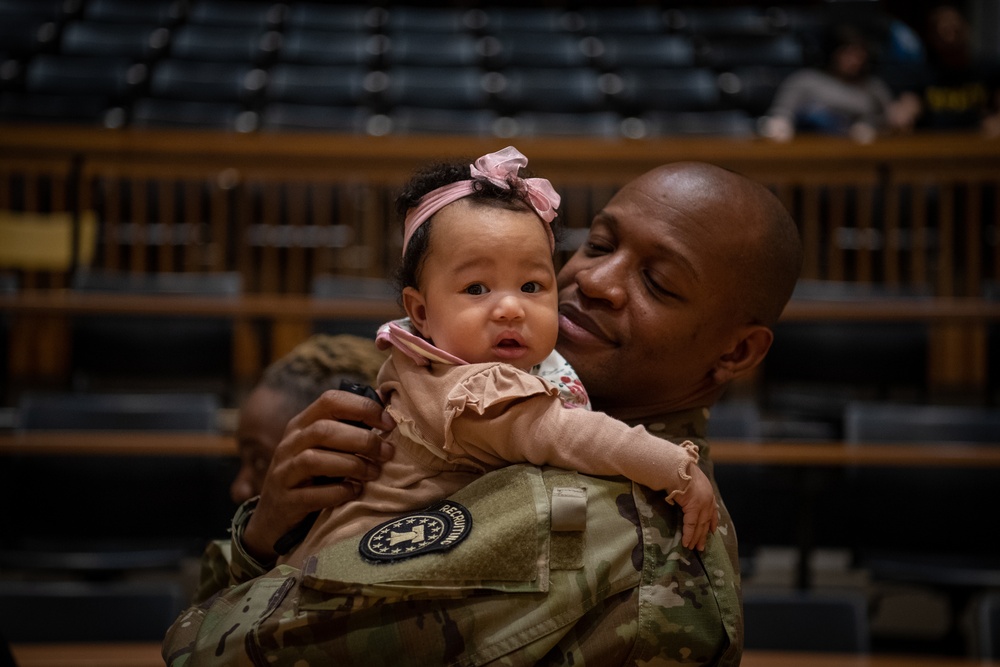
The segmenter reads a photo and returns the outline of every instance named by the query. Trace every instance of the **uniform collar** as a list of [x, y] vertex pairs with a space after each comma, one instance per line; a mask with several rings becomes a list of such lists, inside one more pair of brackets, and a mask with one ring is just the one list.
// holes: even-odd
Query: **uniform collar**
[[690, 409], [625, 421], [631, 426], [641, 425], [655, 435], [675, 439], [699, 439], [704, 440], [706, 436], [707, 423], [709, 408], [692, 408]]

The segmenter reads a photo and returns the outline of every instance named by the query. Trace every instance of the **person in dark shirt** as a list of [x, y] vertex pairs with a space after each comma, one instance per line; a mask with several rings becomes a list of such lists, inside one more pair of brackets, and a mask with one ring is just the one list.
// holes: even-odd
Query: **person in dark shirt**
[[970, 25], [958, 8], [947, 4], [936, 7], [928, 16], [925, 36], [928, 58], [926, 75], [919, 84], [901, 96], [901, 102], [908, 110], [907, 123], [911, 128], [937, 130], [979, 130], [990, 136], [1000, 136], [1000, 67], [975, 57], [970, 39]]

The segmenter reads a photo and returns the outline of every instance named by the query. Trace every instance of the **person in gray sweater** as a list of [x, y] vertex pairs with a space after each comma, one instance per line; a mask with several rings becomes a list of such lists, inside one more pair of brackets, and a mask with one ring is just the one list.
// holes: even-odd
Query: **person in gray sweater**
[[871, 53], [863, 34], [851, 26], [837, 26], [829, 35], [825, 68], [804, 68], [789, 75], [778, 88], [771, 106], [761, 123], [761, 133], [766, 137], [779, 141], [790, 141], [798, 131], [845, 136], [863, 143], [871, 142], [878, 134], [898, 126], [896, 104], [891, 90], [883, 80], [870, 73]]

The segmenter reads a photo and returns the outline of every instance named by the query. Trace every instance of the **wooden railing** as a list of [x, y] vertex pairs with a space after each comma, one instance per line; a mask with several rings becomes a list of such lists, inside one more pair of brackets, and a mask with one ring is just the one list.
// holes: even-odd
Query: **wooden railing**
[[[416, 167], [438, 157], [475, 156], [502, 147], [504, 140], [467, 137], [398, 136], [376, 137], [306, 134], [244, 134], [171, 130], [116, 130], [0, 125], [0, 210], [96, 212], [100, 222], [96, 266], [129, 271], [242, 271], [249, 292], [308, 293], [313, 275], [328, 273], [382, 277], [394, 268], [400, 237], [392, 207], [394, 193]], [[635, 141], [573, 138], [526, 138], [513, 141], [530, 158], [532, 170], [549, 177], [564, 196], [563, 219], [568, 228], [583, 228], [619, 186], [656, 165], [681, 160], [708, 161], [743, 173], [775, 190], [799, 224], [806, 249], [803, 277], [920, 286], [939, 296], [979, 296], [985, 281], [1000, 281], [1000, 142], [973, 135], [930, 134], [882, 139], [866, 146], [835, 138], [805, 136], [783, 145], [754, 139], [680, 138]], [[26, 273], [21, 285], [60, 286], [66, 276]]]
[[[319, 134], [246, 134], [185, 130], [108, 130], [93, 128], [0, 125], [0, 211], [70, 212], [76, 222], [93, 210], [98, 225], [77, 225], [77, 245], [83, 229], [96, 229], [92, 267], [133, 272], [241, 272], [245, 293], [271, 297], [309, 294], [315, 276], [327, 273], [361, 276], [386, 276], [394, 269], [401, 239], [393, 209], [393, 195], [415, 168], [439, 157], [473, 157], [503, 147], [505, 140], [455, 136], [367, 136]], [[562, 219], [569, 230], [582, 230], [621, 185], [661, 163], [690, 160], [710, 162], [745, 174], [773, 189], [798, 223], [806, 252], [802, 278], [913, 287], [947, 305], [953, 298], [982, 298], [987, 284], [1000, 285], [1000, 142], [971, 134], [924, 134], [881, 139], [866, 146], [831, 137], [802, 136], [785, 145], [756, 139], [688, 138], [645, 140], [562, 138], [526, 138], [513, 141], [530, 159], [531, 169], [550, 178], [563, 196]], [[988, 354], [984, 320], [937, 322], [932, 332], [931, 386], [984, 388], [988, 383], [985, 360]], [[70, 261], [57, 270], [17, 270], [21, 290], [65, 287], [78, 262]], [[247, 382], [265, 361], [243, 353], [237, 366]], [[286, 350], [305, 329], [299, 325], [270, 348], [273, 354]], [[62, 367], [64, 354], [46, 344], [42, 366]]]
[[[0, 313], [9, 317], [8, 348], [0, 352], [7, 355], [10, 380], [15, 384], [47, 379], [59, 385], [70, 371], [69, 325], [73, 318], [100, 315], [220, 318], [233, 322], [233, 381], [239, 386], [250, 386], [268, 363], [288, 352], [312, 332], [315, 321], [367, 319], [381, 321], [401, 316], [398, 304], [392, 299], [334, 299], [292, 294], [249, 294], [228, 297], [180, 295], [159, 295], [153, 299], [144, 295], [87, 293], [68, 289], [30, 289], [8, 294], [0, 293]], [[978, 394], [987, 388], [985, 329], [1000, 326], [1000, 301], [973, 297], [944, 297], [929, 299], [876, 299], [852, 302], [792, 300], [783, 313], [782, 322], [908, 322], [926, 325], [933, 336], [928, 362], [929, 369], [928, 386]]]

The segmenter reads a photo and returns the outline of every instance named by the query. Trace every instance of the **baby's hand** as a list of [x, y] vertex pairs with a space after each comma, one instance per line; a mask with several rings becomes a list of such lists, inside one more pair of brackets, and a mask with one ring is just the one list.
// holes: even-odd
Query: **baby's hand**
[[674, 501], [682, 507], [683, 515], [682, 546], [691, 549], [696, 548], [700, 551], [704, 550], [707, 537], [709, 533], [714, 533], [717, 527], [719, 518], [714, 491], [711, 483], [702, 470], [696, 465], [689, 465], [689, 472], [692, 477], [685, 492], [674, 497]]

